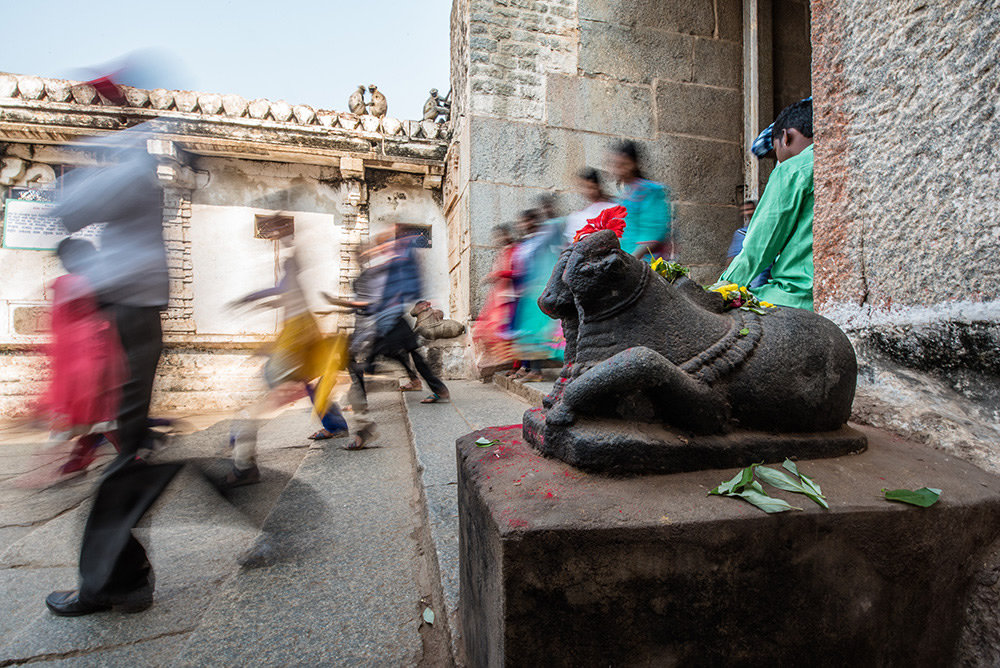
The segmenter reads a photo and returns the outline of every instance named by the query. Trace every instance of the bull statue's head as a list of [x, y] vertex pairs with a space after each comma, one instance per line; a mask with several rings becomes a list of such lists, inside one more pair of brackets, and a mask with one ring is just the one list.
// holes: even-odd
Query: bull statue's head
[[614, 304], [634, 292], [649, 271], [645, 264], [621, 250], [618, 239], [612, 230], [600, 230], [575, 243], [563, 274], [563, 280], [575, 296], [578, 304], [585, 310]]
[[537, 303], [542, 312], [554, 319], [576, 318], [576, 308], [572, 292], [563, 280], [563, 275], [573, 250], [573, 245], [563, 250], [558, 259], [547, 284]]

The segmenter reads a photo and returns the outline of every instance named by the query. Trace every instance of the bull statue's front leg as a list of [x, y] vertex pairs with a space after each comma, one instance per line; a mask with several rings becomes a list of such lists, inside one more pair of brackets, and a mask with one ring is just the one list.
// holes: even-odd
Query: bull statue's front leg
[[649, 348], [641, 346], [627, 349], [597, 364], [568, 383], [561, 398], [546, 415], [546, 423], [556, 426], [572, 424], [578, 415], [610, 401], [617, 401], [618, 397], [648, 390], [654, 390], [655, 403], [670, 417], [670, 424], [703, 432], [717, 431], [723, 427], [729, 416], [729, 403], [709, 386], [694, 379], [659, 353]]

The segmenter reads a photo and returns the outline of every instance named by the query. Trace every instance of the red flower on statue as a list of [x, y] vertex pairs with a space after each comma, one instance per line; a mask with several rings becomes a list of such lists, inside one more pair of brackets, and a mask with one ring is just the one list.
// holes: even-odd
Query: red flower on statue
[[605, 209], [601, 212], [598, 217], [588, 220], [586, 225], [579, 230], [574, 237], [574, 243], [589, 235], [600, 230], [609, 229], [613, 231], [619, 239], [622, 237], [626, 224], [624, 219], [627, 214], [625, 206], [616, 206]]

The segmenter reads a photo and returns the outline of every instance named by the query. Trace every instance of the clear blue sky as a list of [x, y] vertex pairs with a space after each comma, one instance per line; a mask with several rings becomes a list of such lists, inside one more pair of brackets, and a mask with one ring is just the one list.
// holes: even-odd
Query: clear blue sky
[[442, 97], [449, 90], [449, 21], [451, 0], [173, 0], [165, 2], [50, 0], [25, 11], [7, 12], [7, 28], [0, 43], [0, 71], [64, 78], [79, 78], [79, 68], [98, 66], [134, 50], [153, 48], [166, 51], [175, 62], [161, 87], [239, 94], [249, 99], [260, 97], [346, 112], [348, 97], [359, 84], [376, 84], [388, 99], [388, 116], [404, 119], [419, 119], [430, 87], [438, 88]]

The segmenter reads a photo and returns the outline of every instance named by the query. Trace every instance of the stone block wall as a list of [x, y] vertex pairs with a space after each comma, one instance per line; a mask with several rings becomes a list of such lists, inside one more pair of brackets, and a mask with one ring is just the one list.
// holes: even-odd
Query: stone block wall
[[1000, 348], [1000, 224], [1000, 153], [996, 141], [1000, 118], [996, 100], [1000, 84], [1000, 1], [919, 3], [903, 0], [815, 0], [811, 6], [816, 141], [814, 251], [817, 308], [849, 330], [861, 355], [865, 372], [857, 406], [871, 422], [938, 444], [989, 468], [999, 468], [1000, 366], [996, 362]]
[[674, 234], [681, 261], [693, 267], [695, 278], [712, 282], [720, 273], [732, 231], [738, 226], [735, 204], [742, 195], [742, 14], [739, 0], [698, 0], [682, 3], [647, 0], [455, 0], [453, 7], [453, 71], [456, 87], [455, 139], [463, 143], [454, 174], [455, 214], [449, 223], [469, 239], [465, 265], [470, 276], [469, 315], [475, 316], [484, 295], [477, 278], [489, 271], [492, 226], [514, 219], [518, 210], [533, 205], [543, 192], [561, 193], [560, 209], [566, 213], [583, 205], [574, 191], [576, 173], [585, 166], [604, 168], [607, 149], [620, 139], [633, 139], [645, 149], [648, 177], [667, 184], [674, 194]]
[[169, 304], [162, 318], [164, 331], [172, 333], [195, 333], [194, 306], [193, 272], [190, 225], [192, 212], [191, 207], [191, 190], [165, 187], [163, 197], [163, 233], [167, 256], [170, 291]]
[[811, 89], [810, 66], [811, 62], [810, 9], [808, 0], [771, 0], [773, 47], [772, 57], [773, 67], [773, 107], [775, 116], [785, 107], [809, 96]]

